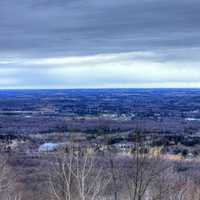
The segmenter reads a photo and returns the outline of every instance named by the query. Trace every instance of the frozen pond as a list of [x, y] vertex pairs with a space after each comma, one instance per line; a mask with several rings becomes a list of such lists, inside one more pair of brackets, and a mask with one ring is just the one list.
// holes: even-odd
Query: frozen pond
[[39, 146], [39, 152], [52, 151], [56, 150], [61, 144], [62, 143], [54, 143], [48, 142], [46, 143], [45, 143]]
[[184, 120], [189, 121], [200, 121], [200, 118], [187, 118]]

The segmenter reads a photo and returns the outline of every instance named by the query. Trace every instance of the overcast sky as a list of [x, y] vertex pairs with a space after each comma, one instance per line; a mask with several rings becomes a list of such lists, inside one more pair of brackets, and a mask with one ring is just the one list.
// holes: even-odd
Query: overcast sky
[[138, 87], [200, 87], [200, 0], [0, 0], [0, 88], [77, 88]]

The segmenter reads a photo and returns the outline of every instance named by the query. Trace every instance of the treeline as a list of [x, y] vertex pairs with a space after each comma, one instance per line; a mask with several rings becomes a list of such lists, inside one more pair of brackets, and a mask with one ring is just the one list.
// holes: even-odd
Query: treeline
[[110, 148], [102, 155], [91, 154], [80, 148], [78, 152], [74, 147], [68, 147], [67, 151], [50, 153], [36, 156], [22, 157], [16, 155], [7, 159], [5, 156], [1, 157], [0, 176], [0, 200], [90, 200], [178, 200], [200, 200], [200, 165], [198, 162], [170, 161], [164, 160], [158, 156], [148, 156], [143, 149], [143, 145], [137, 143], [135, 152], [129, 156], [117, 156]]

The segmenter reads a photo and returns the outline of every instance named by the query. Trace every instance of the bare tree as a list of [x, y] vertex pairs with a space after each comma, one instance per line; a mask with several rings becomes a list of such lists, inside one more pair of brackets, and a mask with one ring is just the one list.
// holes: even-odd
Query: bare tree
[[161, 174], [166, 170], [167, 166], [163, 165], [163, 161], [158, 157], [160, 156], [150, 156], [147, 152], [145, 144], [141, 141], [140, 136], [138, 133], [136, 136], [135, 146], [130, 163], [131, 163], [125, 173], [128, 195], [129, 200], [141, 200], [146, 199], [148, 195], [148, 191], [151, 185], [156, 179]]
[[52, 164], [49, 173], [49, 178], [50, 189], [53, 199], [62, 200], [71, 200], [72, 198], [72, 194], [73, 190], [72, 186], [73, 182], [73, 174], [72, 174], [74, 158], [71, 152], [70, 152], [68, 156], [62, 153], [58, 154]]
[[187, 200], [186, 195], [188, 188], [188, 182], [184, 180], [179, 179], [179, 175], [174, 172], [173, 167], [170, 166], [169, 168], [164, 171], [164, 173], [162, 173], [158, 176], [156, 178], [153, 182], [150, 189], [150, 193], [149, 196], [150, 196], [152, 200]]
[[110, 180], [110, 178], [105, 176], [103, 169], [103, 165], [98, 165], [97, 161], [96, 161], [94, 156], [89, 155], [88, 153], [84, 152], [80, 149], [76, 154], [73, 148], [74, 147], [70, 147], [67, 154], [65, 153], [59, 153], [56, 157], [55, 161], [52, 165], [50, 173], [49, 172], [50, 182], [49, 180], [51, 194], [53, 199], [60, 200], [92, 200], [100, 199], [102, 192]]
[[8, 163], [6, 158], [2, 156], [0, 158], [0, 200], [20, 200], [21, 198], [21, 197], [16, 190], [16, 181], [15, 176], [12, 171], [11, 168]]

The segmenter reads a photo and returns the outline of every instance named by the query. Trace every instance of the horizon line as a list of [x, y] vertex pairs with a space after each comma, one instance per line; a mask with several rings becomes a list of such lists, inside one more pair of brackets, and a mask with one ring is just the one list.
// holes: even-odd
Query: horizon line
[[115, 89], [113, 90], [128, 89], [134, 89], [138, 90], [143, 89], [147, 90], [158, 89], [172, 89], [172, 90], [176, 89], [185, 90], [185, 89], [192, 90], [200, 90], [200, 87], [94, 87], [96, 88], [88, 87], [89, 88], [83, 87], [84, 88], [80, 87], [81, 88], [0, 88], [0, 91], [5, 90], [110, 90]]

